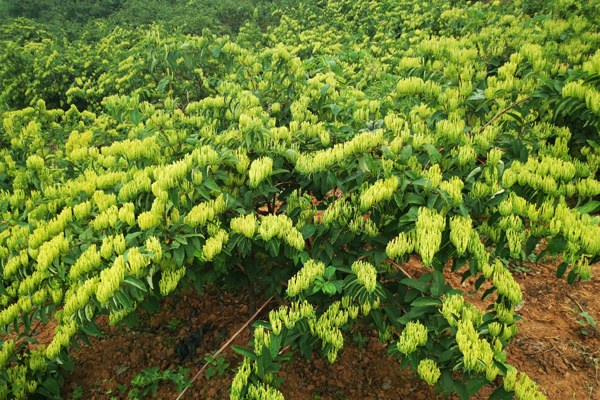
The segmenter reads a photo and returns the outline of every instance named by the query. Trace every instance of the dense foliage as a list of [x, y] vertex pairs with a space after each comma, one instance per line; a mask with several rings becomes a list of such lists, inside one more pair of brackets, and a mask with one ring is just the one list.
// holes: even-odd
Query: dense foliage
[[[522, 301], [521, 289], [499, 259], [561, 254], [557, 278], [590, 280], [590, 264], [600, 261], [600, 226], [589, 214], [598, 208], [600, 152], [600, 23], [599, 1], [558, 0], [539, 7], [528, 1], [477, 3], [401, 0], [329, 0], [287, 9], [267, 31], [250, 21], [234, 41], [205, 29], [201, 36], [172, 32], [160, 26], [131, 30], [115, 28], [96, 38], [64, 43], [22, 19], [3, 27], [0, 60], [2, 126], [0, 130], [0, 261], [0, 325], [7, 334], [0, 349], [0, 397], [23, 399], [31, 395], [57, 397], [62, 371], [74, 368], [68, 348], [103, 334], [94, 321], [104, 313], [112, 324], [136, 325], [136, 307], [156, 312], [159, 298], [191, 284], [200, 292], [205, 283], [216, 282], [230, 288], [262, 286], [266, 295], [287, 296], [292, 305], [272, 312], [256, 329], [251, 349], [236, 348], [246, 357], [231, 386], [231, 399], [283, 399], [271, 384], [285, 357], [278, 352], [289, 344], [309, 358], [316, 345], [331, 363], [345, 344], [341, 328], [360, 319], [376, 327], [393, 354], [441, 393], [466, 399], [499, 375], [504, 379], [490, 399], [545, 399], [533, 381], [512, 367], [504, 351], [518, 331], [514, 307]], [[491, 282], [483, 298], [498, 294], [493, 307], [480, 311], [444, 282], [443, 271], [465, 267], [464, 278], [477, 277], [476, 286]], [[52, 344], [30, 348], [32, 322], [58, 321]], [[406, 275], [401, 265], [416, 254], [428, 270], [418, 281]]]
[[118, 26], [134, 29], [148, 24], [159, 23], [168, 33], [175, 30], [186, 34], [200, 35], [204, 28], [209, 28], [218, 34], [236, 34], [245, 22], [253, 19], [261, 28], [278, 20], [271, 14], [276, 10], [295, 5], [301, 0], [218, 0], [89, 0], [84, 1], [72, 0], [0, 0], [0, 18], [8, 19], [7, 24], [13, 19], [26, 18], [35, 21], [38, 27], [70, 40], [75, 40], [92, 35], [96, 37], [102, 34], [106, 25], [111, 27]]

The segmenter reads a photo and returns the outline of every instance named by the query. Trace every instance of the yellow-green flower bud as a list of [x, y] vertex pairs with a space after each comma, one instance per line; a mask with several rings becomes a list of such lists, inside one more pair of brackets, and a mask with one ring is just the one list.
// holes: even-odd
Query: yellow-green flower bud
[[418, 366], [418, 372], [419, 376], [431, 386], [435, 385], [435, 384], [439, 379], [441, 375], [441, 372], [437, 365], [433, 360], [429, 359], [422, 359]]

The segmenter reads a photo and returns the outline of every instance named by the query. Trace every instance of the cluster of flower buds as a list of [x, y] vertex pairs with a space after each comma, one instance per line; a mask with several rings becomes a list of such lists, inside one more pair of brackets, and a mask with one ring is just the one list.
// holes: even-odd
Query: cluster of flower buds
[[123, 223], [125, 223], [130, 226], [133, 226], [136, 222], [135, 211], [134, 213], [135, 207], [133, 203], [125, 203], [119, 210], [118, 217], [119, 215], [119, 220]]
[[256, 215], [252, 213], [247, 215], [234, 218], [231, 220], [230, 225], [231, 228], [235, 233], [242, 234], [247, 237], [250, 238], [254, 237], [258, 226]]
[[13, 356], [13, 353], [15, 348], [15, 344], [14, 340], [10, 340], [8, 341], [3, 341], [2, 344], [2, 348], [0, 351], [0, 368], [4, 369], [4, 368], [8, 362], [9, 358]]
[[303, 153], [299, 155], [296, 164], [296, 169], [304, 175], [316, 172], [323, 172], [328, 170], [334, 163], [341, 163], [357, 154], [363, 154], [372, 149], [380, 145], [384, 141], [383, 134], [383, 130], [380, 129], [375, 132], [366, 132], [356, 135], [349, 141], [336, 145], [332, 148], [329, 148], [309, 154]]
[[251, 400], [284, 400], [283, 394], [276, 389], [272, 387], [267, 385], [263, 386], [258, 386], [251, 384], [248, 388], [247, 398]]
[[464, 304], [464, 297], [460, 295], [456, 294], [451, 296], [444, 296], [442, 308], [441, 313], [448, 322], [450, 326], [454, 327], [458, 326], [457, 320], [460, 318]]
[[375, 205], [383, 201], [390, 201], [398, 186], [398, 179], [393, 175], [390, 179], [380, 180], [376, 182], [366, 190], [362, 192], [360, 196], [361, 208], [365, 212]]
[[[277, 315], [273, 315], [273, 318], [278, 317], [281, 322], [283, 322], [288, 329], [292, 329], [295, 325], [300, 319], [308, 319], [310, 325], [311, 321], [315, 320], [314, 316], [315, 312], [312, 305], [306, 301], [302, 302], [303, 303], [295, 302], [291, 303], [290, 307], [283, 307], [279, 309]], [[312, 333], [314, 334], [314, 330]]]
[[78, 221], [82, 221], [85, 218], [90, 215], [92, 209], [92, 205], [91, 202], [87, 201], [79, 204], [73, 207], [73, 212], [75, 217]]
[[423, 265], [430, 266], [433, 260], [435, 253], [439, 250], [442, 238], [442, 232], [446, 224], [445, 218], [434, 210], [431, 210], [425, 207], [420, 207], [418, 214], [418, 218], [416, 222], [416, 247], [422, 258]]
[[293, 226], [293, 222], [290, 218], [283, 214], [275, 215], [270, 214], [262, 218], [259, 229], [262, 239], [266, 242], [275, 237], [282, 239], [290, 246], [299, 250], [303, 249], [305, 245], [303, 237], [300, 231]]
[[451, 233], [450, 234], [450, 240], [455, 246], [457, 250], [458, 256], [462, 256], [465, 252], [471, 239], [472, 227], [472, 220], [459, 215], [451, 217], [450, 222]]
[[118, 213], [118, 207], [113, 205], [105, 211], [100, 213], [91, 223], [93, 228], [98, 231], [108, 228], [109, 226], [115, 228], [118, 221], [119, 214]]
[[216, 215], [226, 210], [226, 202], [221, 194], [216, 199], [201, 203], [191, 209], [184, 219], [184, 223], [185, 223], [193, 227], [201, 226], [203, 227], [207, 221], [212, 221]]
[[135, 171], [133, 178], [123, 185], [120, 190], [118, 195], [119, 201], [123, 202], [133, 200], [142, 193], [147, 193], [151, 191], [152, 187], [152, 181], [149, 175], [153, 174], [154, 168], [152, 167], [148, 167], [142, 171]]
[[495, 308], [499, 321], [504, 323], [507, 324], [512, 324], [514, 321], [514, 306], [506, 307], [503, 302], [498, 302], [496, 303], [495, 304]]
[[39, 254], [37, 258], [37, 264], [36, 269], [39, 271], [47, 271], [50, 266], [53, 262], [61, 253], [69, 250], [69, 243], [63, 232], [49, 241], [43, 243], [39, 250]]
[[[525, 373], [521, 372], [519, 381], [514, 384], [514, 389], [516, 397], [520, 400], [546, 400], [546, 396], [540, 392], [535, 382], [530, 379]], [[515, 371], [515, 381], [516, 379], [516, 369]], [[506, 378], [505, 380], [505, 386], [506, 384]]]
[[321, 219], [321, 223], [328, 229], [334, 226], [343, 226], [347, 223], [348, 219], [352, 215], [354, 211], [354, 207], [349, 203], [342, 199], [340, 199], [332, 203], [324, 212]]
[[425, 172], [425, 178], [429, 181], [426, 187], [429, 189], [434, 189], [438, 187], [441, 183], [443, 179], [441, 171], [440, 166], [439, 164], [436, 164], [432, 166]]
[[124, 280], [126, 269], [126, 265], [123, 256], [118, 256], [111, 267], [103, 269], [100, 274], [100, 282], [97, 288], [96, 296], [99, 302], [105, 305], [118, 289]]
[[252, 367], [251, 360], [245, 357], [234, 378], [232, 383], [230, 397], [233, 400], [241, 400], [242, 391], [244, 387], [247, 383], [250, 375], [252, 371]]
[[430, 385], [433, 386], [439, 379], [441, 375], [441, 371], [437, 365], [433, 360], [429, 359], [422, 359], [418, 366], [418, 373], [420, 377]]
[[70, 295], [71, 296], [66, 296], [66, 300], [63, 309], [63, 314], [66, 318], [70, 318], [74, 314], [81, 309], [83, 309], [89, 302], [91, 297], [96, 293], [97, 287], [99, 283], [99, 277], [95, 277], [85, 281], [82, 285], [79, 285], [75, 292]]
[[299, 272], [288, 281], [288, 287], [286, 292], [290, 297], [294, 297], [308, 288], [313, 284], [316, 276], [322, 277], [326, 268], [323, 263], [312, 260], [314, 259], [309, 259], [303, 266]]
[[458, 177], [454, 176], [449, 180], [440, 182], [440, 189], [446, 191], [450, 197], [452, 201], [452, 205], [455, 207], [459, 206], [463, 201], [462, 189], [464, 188], [464, 182]]
[[[40, 345], [37, 349], [30, 352], [29, 359], [29, 367], [34, 371], [44, 371], [47, 367], [45, 355], [46, 349], [46, 345]], [[2, 357], [0, 354], [0, 367], [4, 366], [1, 361]]]
[[203, 259], [206, 261], [211, 261], [215, 256], [219, 254], [222, 250], [223, 245], [227, 243], [229, 239], [229, 235], [226, 231], [221, 229], [213, 236], [208, 238], [202, 250]]
[[98, 251], [96, 245], [92, 244], [87, 250], [82, 253], [75, 264], [69, 272], [69, 279], [75, 280], [91, 271], [97, 269], [101, 264], [101, 255]]
[[182, 267], [175, 270], [162, 271], [162, 275], [159, 284], [160, 291], [162, 296], [166, 296], [172, 291], [176, 288], [179, 282], [185, 275], [186, 271], [186, 267]]
[[436, 137], [442, 140], [447, 140], [452, 143], [455, 143], [463, 134], [466, 124], [464, 120], [460, 119], [452, 121], [447, 119], [440, 121], [436, 124]]
[[377, 270], [371, 264], [361, 260], [360, 260], [353, 263], [352, 267], [352, 271], [357, 277], [359, 283], [365, 286], [365, 288], [369, 293], [373, 293], [376, 287], [377, 281]]
[[405, 254], [409, 254], [413, 252], [415, 248], [415, 242], [410, 234], [406, 234], [403, 232], [393, 239], [388, 243], [386, 247], [386, 251], [387, 255], [391, 258], [395, 258], [404, 256]]
[[407, 323], [402, 332], [397, 342], [397, 347], [399, 352], [403, 354], [407, 355], [415, 351], [418, 346], [424, 346], [427, 342], [428, 335], [427, 334], [427, 329], [421, 322], [417, 321], [412, 321]]
[[408, 95], [412, 96], [422, 93], [424, 89], [425, 83], [422, 78], [416, 77], [408, 77], [410, 78], [401, 79], [398, 83], [396, 87], [396, 91], [399, 96], [404, 95]]
[[72, 336], [76, 333], [79, 328], [75, 320], [72, 320], [70, 323], [57, 326], [55, 330], [55, 335], [52, 341], [48, 346], [46, 350], [46, 355], [47, 359], [52, 360], [57, 357], [60, 352], [61, 348], [68, 345]]
[[155, 236], [151, 236], [153, 237], [148, 238], [145, 243], [146, 249], [152, 253], [152, 261], [156, 263], [160, 262], [162, 258], [162, 247], [160, 242]]
[[[464, 357], [464, 366], [465, 370], [473, 370], [480, 373], [486, 372], [486, 377], [494, 379], [498, 372], [493, 365], [493, 359], [495, 354], [489, 342], [480, 338], [472, 322], [468, 320], [461, 320], [458, 324], [458, 330], [456, 334], [456, 339], [460, 350]], [[482, 365], [479, 361], [484, 362]]]
[[502, 272], [495, 272], [493, 275], [493, 280], [494, 286], [498, 289], [498, 293], [506, 297], [510, 300], [513, 305], [517, 305], [521, 303], [522, 299], [522, 293], [519, 285], [514, 279], [511, 273], [507, 270], [502, 269]]
[[250, 167], [249, 174], [249, 183], [250, 187], [255, 188], [265, 179], [270, 176], [273, 170], [273, 159], [269, 157], [264, 157], [253, 161]]
[[139, 276], [141, 271], [150, 263], [150, 257], [147, 255], [140, 252], [138, 247], [134, 247], [129, 250], [127, 255], [127, 259], [128, 271], [131, 275]]

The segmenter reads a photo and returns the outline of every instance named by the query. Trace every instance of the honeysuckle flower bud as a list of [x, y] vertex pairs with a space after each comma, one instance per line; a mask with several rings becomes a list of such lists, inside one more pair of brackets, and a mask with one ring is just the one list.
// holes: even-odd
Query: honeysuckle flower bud
[[351, 305], [348, 309], [349, 317], [354, 320], [355, 319], [358, 317], [359, 309], [357, 305]]
[[163, 271], [159, 284], [160, 291], [162, 296], [166, 296], [172, 291], [176, 288], [179, 282], [185, 275], [186, 270], [185, 266], [173, 271]]
[[522, 299], [522, 293], [519, 285], [514, 279], [511, 273], [507, 270], [503, 270], [501, 273], [495, 272], [493, 280], [494, 285], [498, 289], [498, 293], [506, 297], [510, 300], [513, 305], [517, 305], [521, 303]]
[[5, 341], [4, 340], [2, 349], [0, 351], [0, 368], [4, 368], [6, 365], [9, 359], [13, 354], [14, 352], [15, 344], [14, 340], [8, 340], [10, 341]]
[[428, 169], [425, 174], [426, 179], [430, 181], [429, 182], [427, 186], [427, 188], [432, 189], [434, 189], [438, 187], [442, 181], [442, 176], [439, 164], [435, 164]]
[[487, 161], [488, 161], [487, 165], [490, 166], [496, 166], [499, 162], [501, 158], [503, 153], [500, 149], [494, 148], [488, 152], [488, 156]]
[[224, 230], [219, 230], [215, 236], [208, 238], [203, 248], [203, 257], [205, 261], [211, 261], [214, 257], [222, 251], [223, 245], [227, 243], [229, 239], [228, 233]]
[[470, 218], [465, 218], [459, 215], [451, 217], [450, 222], [450, 226], [451, 230], [450, 237], [451, 242], [455, 245], [458, 255], [461, 256], [464, 254], [471, 238], [472, 222]]
[[464, 182], [459, 178], [455, 176], [450, 179], [451, 180], [441, 182], [440, 189], [446, 191], [450, 197], [452, 201], [452, 205], [455, 207], [460, 205], [463, 201], [462, 190], [464, 187]]
[[288, 287], [287, 292], [288, 296], [293, 297], [310, 287], [314, 282], [316, 276], [323, 276], [325, 269], [325, 265], [321, 262], [317, 262], [312, 259], [309, 259], [300, 271], [288, 281]]
[[162, 258], [162, 247], [160, 241], [154, 236], [153, 236], [149, 238], [145, 241], [146, 249], [152, 253], [152, 260], [156, 263], [160, 262]]
[[122, 234], [117, 234], [119, 235], [114, 236], [113, 241], [114, 249], [117, 254], [122, 255], [126, 250], [126, 246], [125, 239]]
[[100, 282], [98, 286], [96, 294], [98, 300], [105, 305], [118, 289], [124, 280], [126, 269], [126, 265], [122, 256], [118, 256], [112, 266], [101, 271], [100, 276]]
[[91, 202], [87, 201], [77, 205], [73, 208], [73, 212], [77, 220], [80, 221], [89, 216], [91, 212], [92, 206]]
[[504, 389], [508, 392], [512, 391], [515, 385], [518, 371], [513, 367], [511, 367], [507, 372], [504, 378], [504, 383], [503, 381]]
[[372, 308], [370, 303], [368, 302], [364, 302], [366, 303], [361, 304], [361, 309], [363, 316], [368, 316]]
[[235, 218], [231, 220], [230, 224], [231, 228], [235, 233], [242, 234], [247, 237], [251, 239], [255, 235], [258, 225], [255, 214], [248, 214], [248, 215]]
[[502, 322], [506, 324], [511, 324], [513, 323], [514, 313], [514, 307], [509, 307], [511, 308], [505, 307], [503, 303], [495, 303], [495, 309], [497, 313], [498, 319]]
[[250, 187], [255, 188], [266, 178], [271, 175], [273, 167], [273, 160], [268, 157], [263, 157], [252, 162], [249, 172], [249, 183]]
[[185, 223], [193, 227], [201, 226], [205, 226], [207, 222], [212, 221], [216, 215], [225, 211], [226, 203], [222, 195], [219, 195], [216, 199], [201, 203], [194, 207], [190, 211], [184, 219], [184, 223]]
[[418, 346], [424, 346], [427, 342], [427, 328], [418, 321], [411, 321], [405, 326], [397, 343], [398, 350], [403, 354], [407, 355], [415, 351]]
[[457, 322], [454, 316], [458, 319], [460, 317], [464, 303], [464, 298], [460, 295], [456, 294], [451, 296], [444, 296], [443, 303], [441, 313], [452, 327], [457, 327]]
[[147, 230], [154, 226], [159, 224], [160, 223], [160, 219], [156, 214], [151, 211], [147, 212], [145, 212], [138, 215], [138, 219], [137, 219], [139, 227], [143, 230]]
[[418, 218], [416, 223], [417, 249], [421, 255], [423, 264], [426, 266], [430, 266], [433, 260], [435, 254], [440, 248], [442, 236], [442, 231], [444, 228], [446, 223], [445, 218], [434, 210], [430, 210], [425, 207], [420, 207]]
[[136, 220], [134, 211], [135, 207], [133, 203], [125, 203], [119, 211], [119, 218], [121, 222], [126, 223], [130, 226], [132, 226], [135, 224]]
[[495, 337], [499, 335], [500, 334], [502, 330], [502, 326], [500, 323], [496, 322], [493, 322], [488, 325], [488, 330], [489, 328], [490, 335]]
[[435, 384], [439, 379], [441, 375], [441, 372], [437, 365], [433, 360], [429, 359], [422, 359], [418, 366], [418, 372], [419, 376], [431, 386], [435, 385]]
[[359, 283], [365, 286], [365, 288], [369, 293], [373, 293], [376, 287], [377, 273], [376, 269], [370, 264], [361, 260], [353, 263], [352, 267], [352, 271], [357, 277]]
[[361, 208], [364, 211], [368, 210], [375, 205], [383, 201], [390, 201], [398, 186], [398, 180], [396, 177], [392, 177], [384, 180], [379, 180], [376, 182], [366, 190], [362, 192], [360, 196]]
[[389, 257], [394, 258], [402, 257], [406, 254], [410, 254], [414, 251], [415, 243], [409, 236], [404, 233], [400, 233], [399, 236], [393, 239], [387, 244], [386, 248], [386, 252]]

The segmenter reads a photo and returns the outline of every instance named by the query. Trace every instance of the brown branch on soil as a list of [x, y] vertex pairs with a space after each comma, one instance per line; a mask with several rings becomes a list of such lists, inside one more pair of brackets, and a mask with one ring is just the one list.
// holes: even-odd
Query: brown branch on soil
[[[251, 321], [253, 321], [260, 312], [266, 307], [269, 302], [273, 299], [274, 295], [268, 299], [240, 329], [213, 355], [213, 358], [217, 357], [242, 331], [244, 329], [249, 325]], [[206, 363], [198, 373], [194, 377], [189, 383], [193, 383], [201, 374], [207, 367], [210, 363]], [[176, 400], [180, 400], [186, 391], [187, 391], [188, 387], [185, 387], [176, 399]]]
[[408, 273], [398, 264], [388, 257], [386, 261], [387, 261], [392, 264], [395, 268], [399, 270], [407, 276], [408, 278], [413, 279], [413, 277]]
[[573, 300], [579, 308], [582, 311], [580, 312], [584, 312], [584, 310], [574, 297], [573, 297], [569, 294], [567, 292], [567, 296]]

